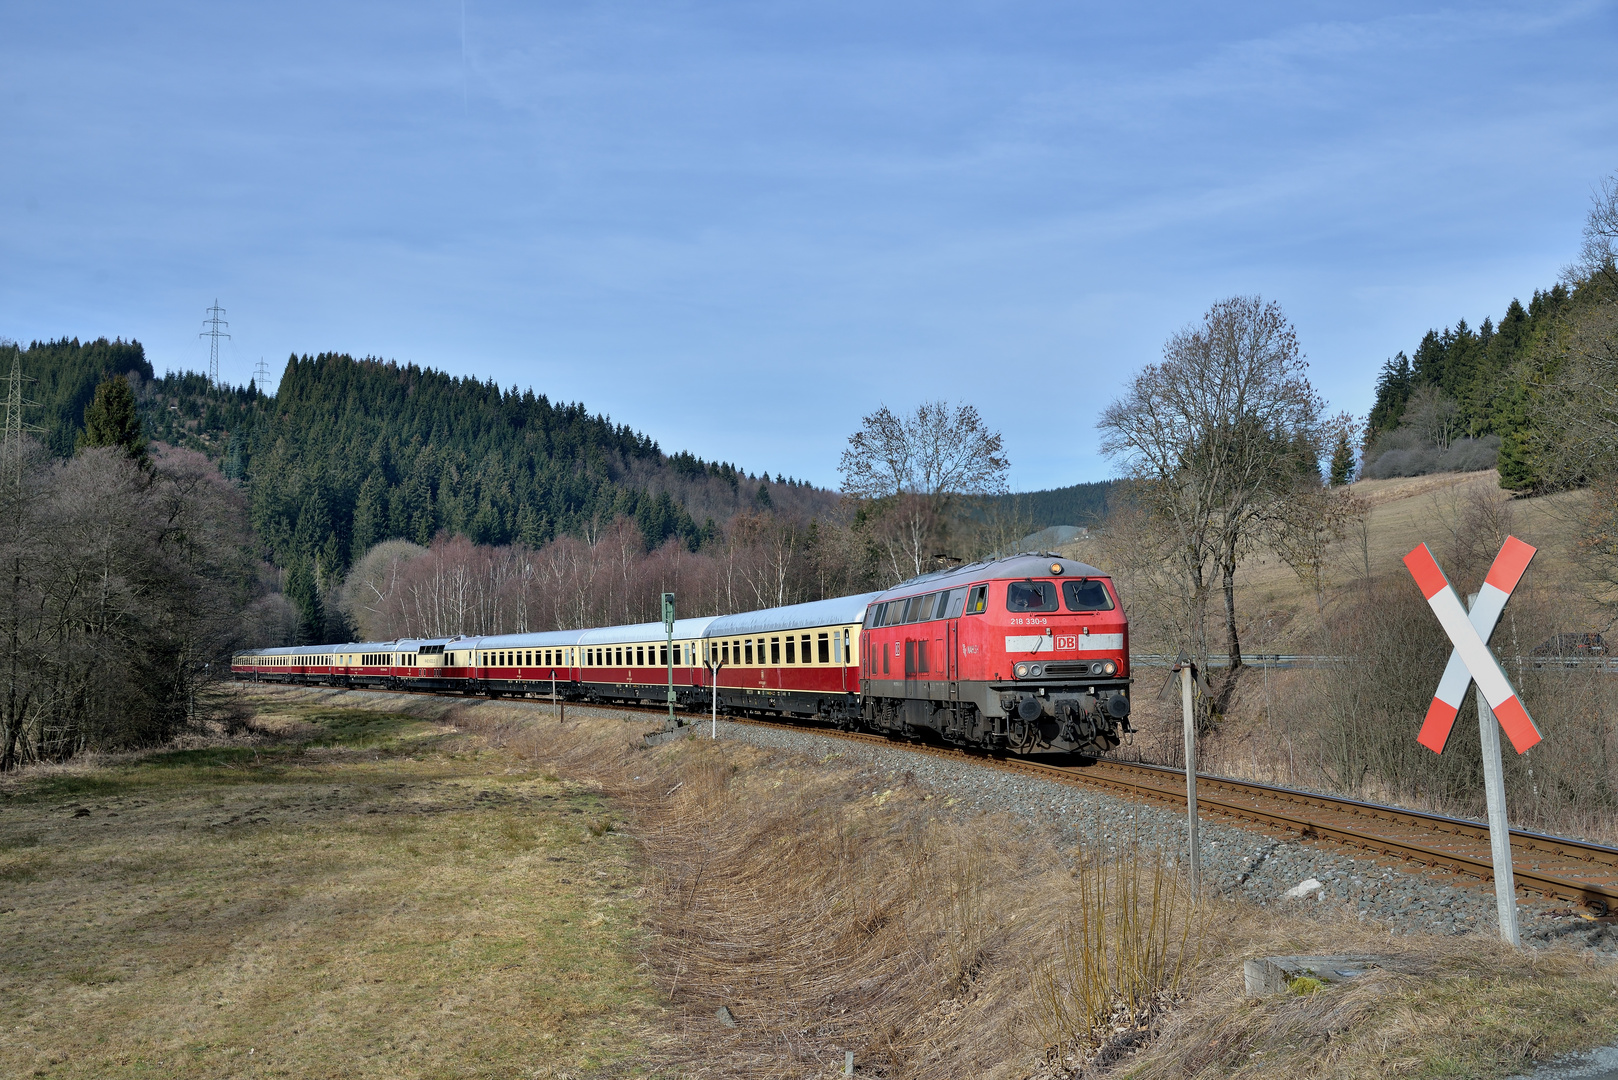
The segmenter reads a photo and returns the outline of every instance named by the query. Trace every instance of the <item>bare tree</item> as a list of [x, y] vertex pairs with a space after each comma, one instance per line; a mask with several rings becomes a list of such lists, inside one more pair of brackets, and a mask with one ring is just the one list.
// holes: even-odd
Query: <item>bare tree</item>
[[1456, 435], [1459, 424], [1459, 408], [1456, 402], [1436, 386], [1422, 385], [1413, 391], [1405, 407], [1402, 423], [1413, 429], [1425, 442], [1443, 450], [1448, 449]]
[[1301, 584], [1313, 595], [1318, 612], [1323, 611], [1328, 551], [1332, 543], [1345, 537], [1369, 512], [1364, 500], [1341, 488], [1333, 488], [1304, 480], [1293, 491], [1273, 500], [1261, 518], [1264, 537], [1271, 549], [1291, 568]]
[[973, 406], [934, 401], [921, 403], [912, 415], [900, 418], [884, 405], [863, 419], [861, 429], [852, 435], [839, 463], [845, 494], [879, 503], [888, 528], [878, 531], [886, 540], [896, 576], [924, 573], [942, 531], [948, 507], [960, 495], [1002, 493], [1009, 468], [1000, 434], [989, 430]]
[[1120, 462], [1140, 501], [1171, 535], [1183, 614], [1192, 653], [1206, 656], [1205, 615], [1216, 576], [1223, 590], [1229, 671], [1212, 706], [1219, 712], [1227, 705], [1242, 665], [1234, 595], [1234, 574], [1261, 512], [1292, 485], [1311, 456], [1317, 477], [1323, 402], [1309, 383], [1295, 332], [1277, 304], [1254, 297], [1235, 297], [1213, 304], [1200, 323], [1174, 334], [1165, 345], [1163, 361], [1138, 372], [1124, 396], [1110, 405], [1102, 417], [1102, 451]]
[[1547, 346], [1549, 363], [1538, 396], [1536, 416], [1528, 437], [1544, 483], [1551, 488], [1579, 486], [1618, 470], [1618, 303], [1606, 302], [1582, 306], [1555, 327]]
[[1618, 285], [1618, 172], [1602, 179], [1598, 188], [1592, 195], [1592, 207], [1587, 217], [1579, 257], [1564, 272], [1564, 278], [1570, 284], [1602, 277], [1610, 285]]

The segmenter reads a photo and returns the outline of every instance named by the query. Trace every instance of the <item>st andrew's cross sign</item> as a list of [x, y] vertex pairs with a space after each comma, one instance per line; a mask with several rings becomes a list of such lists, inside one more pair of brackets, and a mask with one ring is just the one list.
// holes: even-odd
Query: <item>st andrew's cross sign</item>
[[1404, 561], [1454, 647], [1417, 740], [1436, 753], [1443, 753], [1468, 686], [1477, 683], [1480, 737], [1499, 924], [1502, 938], [1512, 945], [1520, 944], [1499, 735], [1502, 726], [1520, 755], [1541, 741], [1541, 734], [1487, 643], [1512, 592], [1518, 585], [1537, 549], [1509, 535], [1468, 611], [1424, 543], [1408, 554]]
[[1418, 545], [1404, 560], [1454, 646], [1417, 741], [1437, 753], [1442, 753], [1468, 686], [1474, 680], [1520, 755], [1542, 740], [1542, 736], [1502, 668], [1486, 644], [1510, 596], [1521, 579], [1537, 549], [1510, 536], [1495, 559], [1469, 613], [1425, 544]]

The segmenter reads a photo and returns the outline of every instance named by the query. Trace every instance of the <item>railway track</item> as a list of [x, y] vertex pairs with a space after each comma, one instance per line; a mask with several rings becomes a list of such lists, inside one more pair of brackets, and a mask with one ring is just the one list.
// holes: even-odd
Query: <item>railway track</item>
[[[1198, 805], [1201, 816], [1219, 817], [1314, 841], [1327, 841], [1487, 883], [1494, 879], [1487, 824], [1408, 809], [1198, 773]], [[912, 752], [975, 762], [980, 765], [1148, 801], [1184, 805], [1186, 801], [1184, 770], [1104, 759], [1087, 766], [1060, 765], [816, 725], [807, 729], [831, 737], [905, 749]], [[1599, 916], [1618, 911], [1618, 848], [1515, 829], [1511, 833], [1514, 877], [1519, 891], [1583, 905]], [[800, 730], [807, 725], [732, 716], [726, 722]], [[666, 706], [586, 705], [591, 706], [667, 717]], [[710, 719], [706, 713], [678, 713], [692, 724]], [[367, 692], [438, 696], [429, 692], [400, 689]]]
[[[1413, 810], [1198, 773], [1198, 816], [1216, 816], [1291, 834], [1307, 840], [1328, 841], [1486, 883], [1494, 881], [1489, 832], [1486, 824]], [[1618, 848], [1515, 829], [1511, 833], [1514, 879], [1519, 890], [1586, 906], [1599, 916], [1618, 909]], [[914, 752], [974, 761], [988, 766], [1081, 787], [1098, 788], [1140, 800], [1186, 805], [1184, 770], [1103, 759], [1090, 766], [1066, 766], [986, 754], [858, 732], [815, 729], [833, 737], [906, 748]], [[798, 726], [749, 718], [741, 722], [778, 727]]]

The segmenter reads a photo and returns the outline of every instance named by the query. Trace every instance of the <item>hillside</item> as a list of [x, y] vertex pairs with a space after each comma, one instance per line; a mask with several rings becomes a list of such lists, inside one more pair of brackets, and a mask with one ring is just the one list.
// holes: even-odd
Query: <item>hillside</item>
[[129, 375], [149, 439], [202, 451], [248, 488], [254, 529], [277, 565], [312, 562], [329, 581], [378, 540], [396, 537], [427, 543], [442, 530], [491, 545], [521, 541], [535, 547], [564, 532], [589, 536], [622, 515], [633, 518], [649, 548], [676, 536], [692, 550], [739, 510], [770, 508], [813, 515], [833, 505], [837, 496], [796, 481], [661, 450], [651, 439], [578, 404], [554, 403], [545, 395], [387, 361], [330, 354], [290, 358], [272, 398], [253, 387], [212, 386], [195, 372], [155, 377], [139, 343], [64, 340], [31, 344], [20, 353], [31, 396], [44, 407], [28, 416], [55, 454], [70, 454], [96, 383], [114, 374]]
[[[1338, 599], [1367, 578], [1404, 580], [1403, 556], [1420, 543], [1427, 543], [1444, 564], [1480, 509], [1493, 508], [1509, 532], [1539, 548], [1524, 588], [1541, 585], [1563, 591], [1570, 597], [1566, 609], [1570, 629], [1601, 629], [1605, 618], [1584, 587], [1573, 555], [1578, 524], [1588, 511], [1590, 492], [1581, 490], [1530, 498], [1512, 498], [1500, 489], [1496, 470], [1357, 481], [1348, 489], [1368, 506], [1365, 528], [1333, 543], [1328, 550], [1326, 601]], [[1265, 549], [1250, 552], [1238, 568], [1236, 602], [1246, 652], [1305, 653], [1314, 651], [1322, 620], [1314, 597], [1288, 566]], [[1112, 559], [1105, 531], [1059, 546], [1063, 553], [1106, 569]], [[1168, 646], [1138, 641], [1142, 652]]]
[[980, 513], [994, 514], [1016, 521], [1028, 533], [1059, 525], [1087, 526], [1095, 525], [1107, 515], [1108, 499], [1114, 480], [1074, 484], [1060, 488], [1021, 493], [1012, 493], [989, 497]]

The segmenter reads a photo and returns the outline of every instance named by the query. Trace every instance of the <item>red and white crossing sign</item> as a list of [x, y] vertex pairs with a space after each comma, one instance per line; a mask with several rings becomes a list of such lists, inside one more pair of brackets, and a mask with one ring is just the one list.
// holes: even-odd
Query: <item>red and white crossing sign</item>
[[1426, 545], [1421, 544], [1403, 559], [1454, 646], [1450, 658], [1417, 740], [1436, 753], [1442, 753], [1467, 689], [1474, 680], [1520, 755], [1541, 741], [1543, 737], [1486, 643], [1509, 597], [1521, 579], [1537, 549], [1513, 537], [1508, 537], [1494, 562], [1469, 614]]

